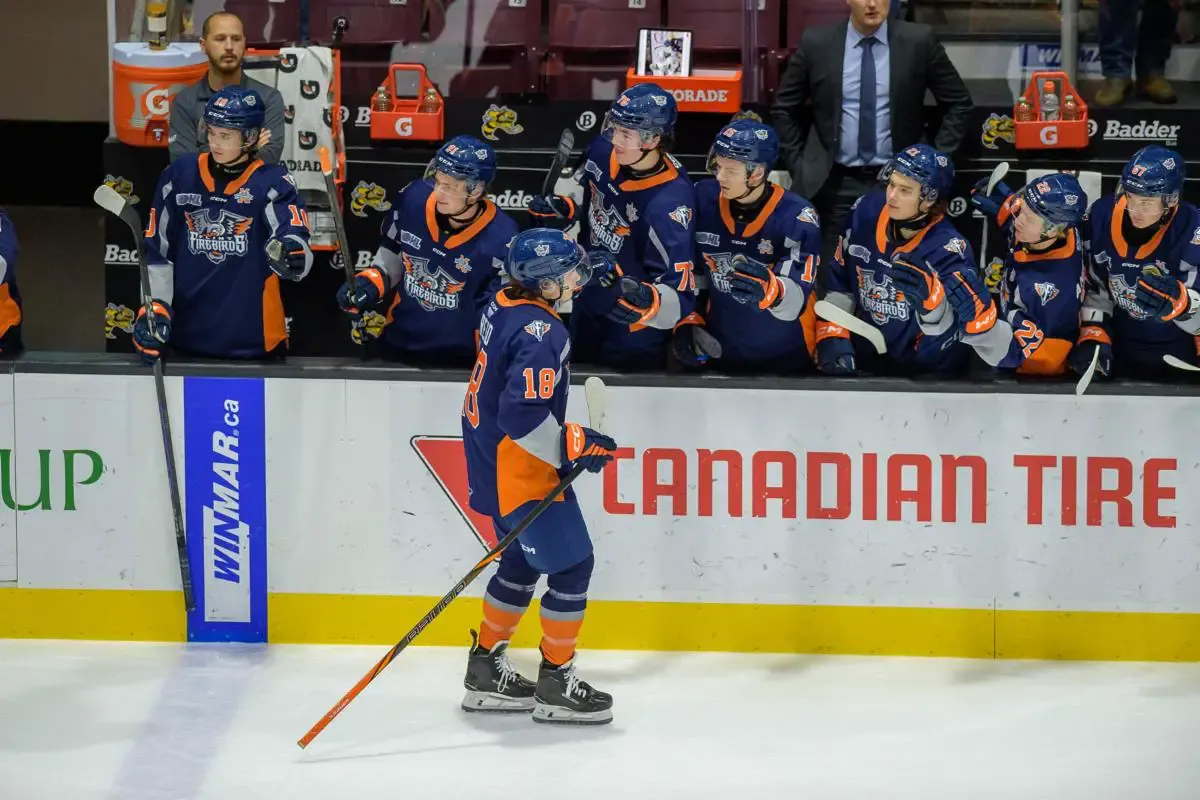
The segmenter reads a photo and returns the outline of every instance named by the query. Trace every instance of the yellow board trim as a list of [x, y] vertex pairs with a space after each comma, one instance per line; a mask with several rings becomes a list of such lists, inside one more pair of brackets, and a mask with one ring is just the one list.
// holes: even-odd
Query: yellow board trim
[[[1200, 661], [1200, 614], [996, 610], [859, 606], [807, 606], [607, 601], [590, 601], [579, 646], [598, 649], [799, 653], [1070, 660]], [[186, 621], [180, 592], [114, 590], [9, 589], [0, 589], [0, 638], [42, 638], [165, 641], [186, 641]], [[274, 643], [392, 645], [432, 607], [440, 598], [361, 595], [271, 594], [268, 599], [268, 639]], [[469, 630], [480, 625], [480, 600], [468, 597], [452, 604], [418, 638], [418, 645], [467, 646]], [[536, 647], [540, 635], [535, 602], [514, 639], [513, 647]]]

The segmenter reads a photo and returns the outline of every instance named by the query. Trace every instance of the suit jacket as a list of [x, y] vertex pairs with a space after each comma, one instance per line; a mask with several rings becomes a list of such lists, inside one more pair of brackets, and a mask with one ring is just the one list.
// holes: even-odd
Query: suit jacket
[[[785, 161], [793, 179], [793, 188], [813, 199], [827, 179], [840, 138], [843, 74], [847, 21], [806, 30], [783, 75], [772, 112]], [[973, 105], [964, 83], [929, 26], [895, 19], [888, 19], [891, 138], [895, 151], [919, 142], [932, 142], [934, 147], [952, 156], [963, 140]], [[927, 135], [924, 102], [926, 90], [931, 92], [944, 113], [939, 128], [932, 136]], [[807, 101], [812, 100], [812, 123], [801, 123], [800, 114]]]

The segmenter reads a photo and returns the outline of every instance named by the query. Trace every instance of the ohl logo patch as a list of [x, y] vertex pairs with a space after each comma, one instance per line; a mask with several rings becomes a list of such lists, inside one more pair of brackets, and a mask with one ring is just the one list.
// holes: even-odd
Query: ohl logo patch
[[498, 542], [491, 519], [472, 510], [469, 504], [469, 487], [467, 477], [464, 444], [461, 437], [415, 436], [409, 442], [424, 464], [482, 547], [486, 550], [493, 548]]
[[188, 231], [188, 248], [193, 255], [205, 255], [213, 264], [222, 264], [229, 255], [239, 257], [244, 256], [248, 250], [249, 230], [252, 224], [252, 219], [224, 210], [203, 209], [199, 211], [183, 213]]

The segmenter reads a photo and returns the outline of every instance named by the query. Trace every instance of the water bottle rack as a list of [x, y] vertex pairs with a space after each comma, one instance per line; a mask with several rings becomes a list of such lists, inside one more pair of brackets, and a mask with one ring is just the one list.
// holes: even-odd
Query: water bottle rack
[[[1016, 148], [1034, 150], [1059, 149], [1086, 149], [1089, 143], [1089, 119], [1087, 106], [1065, 73], [1061, 71], [1038, 71], [1033, 73], [1022, 96], [1034, 109], [1035, 117], [1034, 121], [1021, 121], [1018, 116], [1019, 97], [1013, 108], [1013, 114]], [[1055, 82], [1061, 116], [1066, 95], [1074, 95], [1079, 111], [1078, 118], [1070, 120], [1059, 119], [1051, 121], [1041, 120], [1042, 107], [1040, 86], [1047, 80]]]
[[[370, 135], [373, 140], [416, 140], [439, 141], [444, 138], [444, 114], [445, 100], [429, 78], [423, 64], [417, 63], [394, 63], [389, 66], [388, 74], [382, 85], [387, 88], [391, 101], [391, 111], [377, 111], [372, 106], [370, 129]], [[426, 94], [431, 89], [438, 94], [438, 108], [437, 112], [424, 112], [419, 110]], [[415, 78], [416, 96], [397, 97], [397, 86], [411, 88]]]

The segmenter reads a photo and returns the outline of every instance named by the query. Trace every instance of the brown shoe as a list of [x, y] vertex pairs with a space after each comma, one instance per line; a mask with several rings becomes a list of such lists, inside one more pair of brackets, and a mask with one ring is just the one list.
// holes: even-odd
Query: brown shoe
[[1092, 103], [1098, 107], [1113, 107], [1122, 103], [1132, 86], [1132, 81], [1128, 78], [1121, 78], [1111, 77], [1105, 79], [1103, 84], [1094, 97]]
[[1177, 102], [1177, 95], [1168, 81], [1161, 75], [1152, 75], [1143, 79], [1139, 78], [1137, 88], [1137, 95], [1158, 104], [1173, 104]]

